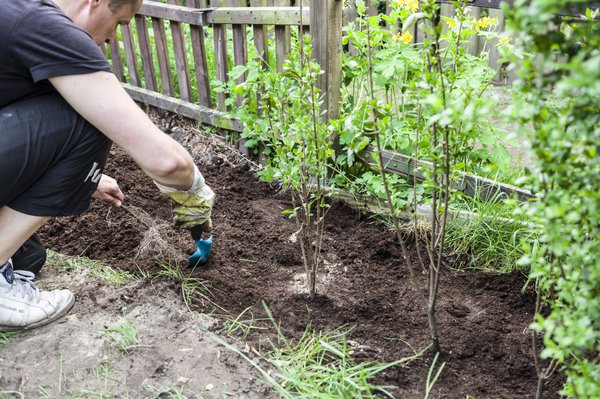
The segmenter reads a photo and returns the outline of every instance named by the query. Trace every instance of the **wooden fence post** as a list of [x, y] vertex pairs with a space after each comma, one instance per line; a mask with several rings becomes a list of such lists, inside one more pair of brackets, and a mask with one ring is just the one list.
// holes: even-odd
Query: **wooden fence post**
[[342, 72], [342, 22], [343, 0], [312, 0], [310, 8], [310, 30], [313, 42], [313, 56], [321, 66], [322, 70], [326, 72], [318, 77], [317, 84], [323, 97], [323, 103], [327, 110], [325, 118], [329, 119], [336, 118], [339, 114], [339, 107]]

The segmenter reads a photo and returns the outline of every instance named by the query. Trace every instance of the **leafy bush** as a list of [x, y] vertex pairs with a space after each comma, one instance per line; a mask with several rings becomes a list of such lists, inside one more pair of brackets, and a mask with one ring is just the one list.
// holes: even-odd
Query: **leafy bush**
[[[251, 62], [246, 66], [238, 66], [232, 72], [227, 83], [217, 89], [233, 93], [228, 101], [233, 102], [237, 94], [243, 96], [245, 102], [236, 114], [244, 124], [243, 138], [247, 139], [246, 146], [257, 149], [259, 144], [263, 144], [266, 165], [259, 173], [260, 177], [269, 182], [278, 181], [291, 192], [293, 208], [287, 211], [297, 222], [298, 231], [291, 237], [299, 243], [302, 252], [310, 298], [314, 299], [316, 292], [316, 273], [319, 266], [325, 214], [328, 208], [323, 183], [328, 176], [334, 155], [332, 132], [321, 118], [321, 97], [316, 85], [317, 78], [321, 71], [319, 64], [311, 59], [311, 43], [308, 34], [292, 42], [294, 48], [290, 53], [290, 59], [285, 62], [281, 73], [260, 65], [257, 61]], [[236, 85], [235, 79], [245, 73], [248, 75], [244, 84]]]
[[522, 44], [520, 51], [521, 59], [516, 58], [519, 79], [516, 83], [519, 93], [515, 100], [514, 114], [522, 123], [522, 129], [530, 141], [535, 158], [531, 166], [531, 180], [541, 198], [535, 214], [544, 228], [540, 246], [522, 261], [531, 265], [531, 278], [536, 280], [550, 312], [544, 317], [538, 314], [532, 328], [544, 334], [545, 349], [540, 354], [562, 367], [567, 377], [562, 395], [581, 398], [599, 398], [600, 393], [600, 245], [600, 25], [597, 12], [587, 10], [581, 17], [575, 18], [561, 16], [574, 10], [582, 2], [567, 0], [533, 0], [530, 4], [521, 0], [505, 10], [511, 29]]

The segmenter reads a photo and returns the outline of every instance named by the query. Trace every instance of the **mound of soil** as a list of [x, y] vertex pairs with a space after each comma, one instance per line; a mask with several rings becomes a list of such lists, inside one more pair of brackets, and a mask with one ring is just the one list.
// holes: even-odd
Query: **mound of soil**
[[[343, 325], [353, 328], [349, 334], [357, 359], [391, 361], [411, 355], [429, 345], [427, 321], [413, 288], [394, 233], [340, 202], [334, 202], [327, 216], [323, 249], [324, 264], [319, 272], [318, 297], [312, 303], [307, 297], [300, 249], [290, 238], [296, 230], [295, 222], [281, 212], [291, 208], [289, 195], [257, 180], [253, 166], [213, 136], [200, 135], [190, 126], [180, 123], [168, 131], [189, 148], [217, 197], [213, 217], [213, 254], [205, 267], [185, 272], [210, 282], [214, 296], [212, 300], [223, 309], [216, 309], [209, 303], [197, 304], [194, 312], [183, 312], [179, 317], [196, 318], [196, 312], [214, 312], [235, 317], [249, 307], [257, 319], [265, 316], [261, 301], [266, 302], [289, 337], [300, 337], [310, 322], [316, 331], [327, 331]], [[521, 274], [493, 275], [475, 271], [457, 271], [448, 267], [443, 271], [438, 308], [438, 321], [445, 368], [431, 395], [437, 398], [502, 398], [533, 397], [537, 382], [531, 349], [530, 325], [535, 298], [529, 290], [522, 291], [526, 278]], [[48, 248], [70, 255], [83, 255], [134, 273], [140, 268], [154, 272], [162, 268], [157, 262], [136, 257], [146, 227], [128, 212], [95, 202], [88, 213], [76, 218], [62, 218], [51, 221], [40, 233]], [[126, 155], [114, 149], [105, 173], [116, 178], [127, 197], [126, 206], [141, 208], [158, 221], [169, 222], [172, 216], [169, 201]], [[428, 354], [405, 368], [393, 368], [381, 374], [376, 382], [398, 386], [392, 391], [396, 397], [424, 397], [426, 377], [432, 360]], [[181, 256], [176, 259], [182, 268], [187, 268], [186, 258], [196, 249], [187, 231], [173, 231], [172, 244]], [[157, 291], [141, 286], [127, 288], [127, 295], [138, 303], [158, 303]], [[249, 346], [257, 346], [273, 335], [271, 330], [253, 330], [247, 338]], [[56, 339], [49, 328], [27, 333], [51, 342]], [[547, 397], [555, 397], [561, 380], [555, 376], [548, 384]], [[199, 374], [211, 365], [196, 359], [190, 366]], [[95, 311], [94, 306], [84, 307], [77, 304], [73, 312], [82, 318], [82, 313]], [[61, 346], [47, 350], [47, 357], [60, 357]], [[163, 288], [179, 293], [177, 284], [167, 284]], [[412, 258], [418, 260], [414, 244], [409, 243]], [[262, 388], [245, 386], [260, 397]], [[94, 296], [94, 290], [88, 290], [86, 299]], [[146, 316], [150, 325], [153, 316]]]

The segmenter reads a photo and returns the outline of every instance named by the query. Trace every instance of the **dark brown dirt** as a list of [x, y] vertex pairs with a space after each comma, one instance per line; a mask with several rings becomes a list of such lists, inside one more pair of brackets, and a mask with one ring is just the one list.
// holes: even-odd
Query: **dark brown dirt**
[[[186, 129], [175, 129], [175, 134], [194, 154], [209, 184], [217, 194], [213, 217], [214, 227], [214, 244], [212, 257], [206, 266], [192, 273], [211, 282], [216, 302], [234, 317], [250, 306], [256, 318], [264, 316], [261, 301], [265, 300], [287, 334], [298, 338], [310, 322], [317, 331], [330, 330], [343, 325], [354, 327], [348, 336], [355, 344], [355, 354], [359, 359], [392, 361], [424, 349], [429, 343], [426, 318], [408, 277], [408, 272], [393, 233], [341, 203], [334, 203], [327, 217], [324, 244], [325, 263], [320, 272], [317, 300], [309, 302], [304, 287], [302, 259], [298, 246], [290, 241], [296, 224], [281, 212], [291, 207], [287, 194], [258, 181], [249, 163], [236, 161], [205, 138], [185, 136]], [[518, 398], [534, 396], [537, 381], [531, 350], [529, 325], [532, 319], [535, 298], [529, 290], [521, 292], [526, 280], [522, 274], [493, 275], [475, 271], [458, 271], [447, 268], [443, 271], [438, 308], [438, 320], [445, 368], [430, 397], [439, 398]], [[63, 218], [52, 221], [41, 232], [48, 247], [69, 255], [85, 255], [125, 270], [136, 271], [141, 267], [156, 272], [159, 268], [154, 261], [134, 260], [144, 227], [128, 213], [96, 202], [88, 213], [76, 218]], [[127, 197], [126, 205], [139, 207], [162, 221], [170, 221], [170, 203], [132, 161], [116, 149], [112, 154], [106, 173], [116, 178]], [[398, 386], [392, 391], [396, 397], [423, 398], [427, 373], [432, 359], [428, 354], [405, 368], [390, 369], [376, 382]], [[181, 253], [181, 267], [187, 267], [185, 259], [194, 251], [194, 245], [187, 232], [180, 231], [174, 244]], [[560, 384], [558, 376], [549, 382], [548, 397], [555, 397]], [[261, 336], [256, 331], [247, 338], [253, 346], [270, 334], [263, 331]], [[412, 257], [416, 260], [414, 244], [408, 243]], [[197, 311], [212, 311], [208, 306]]]

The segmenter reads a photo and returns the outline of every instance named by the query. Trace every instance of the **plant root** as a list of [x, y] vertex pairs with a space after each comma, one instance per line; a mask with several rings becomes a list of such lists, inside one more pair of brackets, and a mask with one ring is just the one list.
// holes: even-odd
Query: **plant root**
[[143, 259], [176, 259], [181, 257], [180, 251], [171, 243], [176, 242], [176, 235], [170, 224], [161, 220], [156, 220], [146, 212], [140, 208], [132, 206], [120, 206], [131, 215], [146, 229], [136, 251], [134, 259], [138, 260]]

